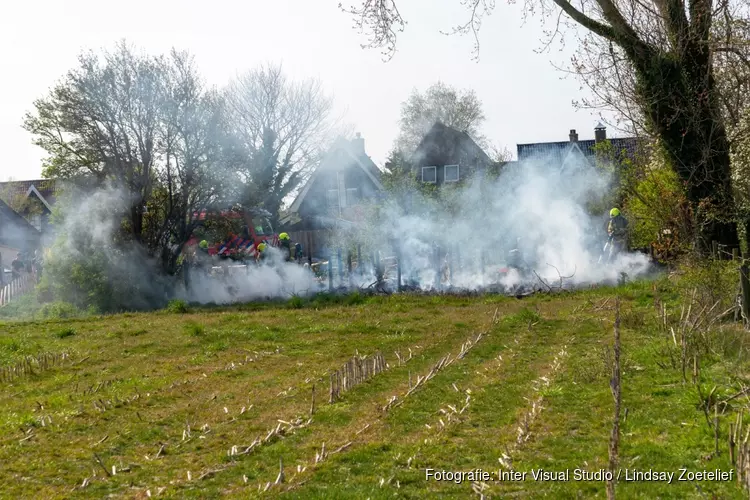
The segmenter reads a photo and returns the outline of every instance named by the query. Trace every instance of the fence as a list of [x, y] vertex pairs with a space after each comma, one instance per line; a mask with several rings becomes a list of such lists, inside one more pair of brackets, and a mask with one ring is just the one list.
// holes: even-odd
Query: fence
[[5, 285], [0, 290], [0, 307], [7, 305], [12, 301], [20, 297], [33, 290], [36, 284], [36, 273], [27, 273]]
[[[337, 248], [328, 248], [323, 260], [312, 264], [311, 268], [322, 281], [327, 280], [329, 290], [346, 288], [351, 289], [358, 288], [354, 282], [367, 275], [371, 275], [374, 281], [369, 287], [391, 282], [393, 288], [399, 291], [411, 287], [404, 283], [403, 268], [403, 257], [400, 246], [394, 242], [393, 248], [366, 252], [360, 244], [351, 249]], [[483, 277], [490, 266], [489, 255], [481, 248], [461, 254], [459, 244], [441, 245], [433, 243], [430, 249], [429, 264], [427, 268], [433, 269], [435, 275], [432, 287], [439, 289], [452, 282], [456, 272], [471, 272]]]

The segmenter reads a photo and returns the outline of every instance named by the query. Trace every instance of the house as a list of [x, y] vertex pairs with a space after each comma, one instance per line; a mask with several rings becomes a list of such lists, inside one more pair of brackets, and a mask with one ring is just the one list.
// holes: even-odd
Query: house
[[331, 230], [353, 228], [364, 219], [363, 205], [378, 199], [383, 189], [380, 179], [381, 172], [365, 151], [364, 139], [359, 134], [351, 141], [339, 137], [312, 173], [292, 203], [286, 214], [281, 220], [282, 229], [290, 234], [293, 239], [302, 243], [311, 254], [315, 254], [323, 249], [325, 240]]
[[59, 182], [55, 179], [40, 179], [36, 180], [0, 182], [0, 199], [12, 207], [32, 225], [46, 239], [50, 234], [51, 229], [49, 220], [59, 189]]
[[410, 161], [418, 182], [435, 184], [439, 186], [451, 183], [458, 183], [489, 167], [493, 162], [483, 150], [467, 133], [446, 125], [438, 121], [428, 131], [410, 158]]
[[[517, 144], [517, 156], [518, 162], [534, 160], [541, 161], [556, 166], [564, 170], [583, 161], [593, 162], [596, 157], [596, 145], [608, 140], [606, 134], [606, 128], [600, 123], [594, 128], [594, 140], [579, 140], [578, 135], [575, 129], [570, 130], [568, 141], [522, 144]], [[633, 159], [641, 152], [644, 145], [644, 140], [633, 137], [615, 138], [608, 139], [613, 151], [618, 158], [624, 153], [628, 158]]]
[[0, 268], [9, 269], [11, 263], [19, 252], [24, 253], [32, 252], [38, 247], [40, 240], [40, 231], [31, 225], [26, 219], [16, 212], [7, 204], [0, 199], [0, 254], [2, 261]]

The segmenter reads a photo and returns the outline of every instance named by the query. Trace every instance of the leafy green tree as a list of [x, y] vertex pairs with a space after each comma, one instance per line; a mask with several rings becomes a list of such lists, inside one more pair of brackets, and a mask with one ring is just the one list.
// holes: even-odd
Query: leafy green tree
[[44, 176], [68, 178], [85, 174], [92, 175], [102, 181], [112, 181], [128, 190], [132, 197], [128, 210], [130, 231], [135, 241], [141, 241], [143, 230], [143, 208], [153, 189], [160, 102], [162, 90], [163, 68], [158, 59], [138, 54], [123, 41], [111, 52], [106, 51], [101, 59], [91, 51], [81, 54], [77, 67], [69, 71], [63, 80], [52, 89], [48, 96], [34, 103], [34, 112], [27, 114], [23, 127], [35, 136], [34, 143], [44, 149], [49, 155], [45, 163]]
[[122, 41], [113, 52], [104, 52], [102, 57], [90, 52], [81, 55], [78, 65], [44, 98], [35, 103], [35, 110], [26, 116], [25, 127], [35, 136], [35, 143], [48, 151], [44, 175], [66, 179], [76, 179], [85, 176], [95, 179], [100, 187], [111, 184], [125, 192], [129, 201], [121, 214], [111, 214], [124, 220], [117, 230], [161, 259], [164, 271], [173, 274], [182, 247], [198, 223], [194, 212], [232, 195], [230, 144], [224, 101], [218, 92], [205, 86], [189, 54], [172, 50], [168, 56], [148, 56], [139, 54]]

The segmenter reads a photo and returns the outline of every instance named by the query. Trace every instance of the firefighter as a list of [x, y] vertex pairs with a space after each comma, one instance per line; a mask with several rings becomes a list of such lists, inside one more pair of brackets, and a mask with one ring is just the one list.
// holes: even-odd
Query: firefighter
[[295, 261], [297, 257], [298, 244], [292, 245], [290, 237], [287, 232], [283, 232], [279, 234], [279, 239], [280, 249], [284, 256], [284, 261]]
[[265, 242], [261, 242], [261, 243], [257, 245], [256, 263], [260, 263], [266, 260], [266, 255], [267, 255], [265, 251], [267, 246]]
[[612, 246], [613, 254], [627, 249], [627, 236], [628, 222], [626, 218], [621, 214], [619, 209], [615, 207], [610, 210], [610, 217], [607, 228], [609, 239]]
[[198, 250], [193, 252], [192, 256], [193, 266], [200, 269], [206, 268], [210, 261], [210, 256], [208, 255], [208, 251], [209, 245], [206, 239], [200, 241], [198, 246]]

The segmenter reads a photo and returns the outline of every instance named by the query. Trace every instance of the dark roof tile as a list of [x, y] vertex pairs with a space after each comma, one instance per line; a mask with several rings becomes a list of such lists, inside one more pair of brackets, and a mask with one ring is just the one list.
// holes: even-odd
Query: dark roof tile
[[[559, 142], [554, 142], [523, 144], [517, 144], [517, 153], [518, 161], [524, 161], [534, 157], [550, 158], [554, 162], [562, 162], [569, 149], [573, 143], [569, 141], [561, 141]], [[636, 156], [642, 146], [644, 141], [637, 138], [629, 137], [631, 138], [612, 138], [608, 139], [615, 151], [619, 155], [624, 150], [628, 157], [633, 158]], [[581, 151], [587, 158], [595, 155], [595, 140], [578, 140], [577, 144]]]
[[446, 125], [439, 121], [436, 121], [420, 142], [414, 153], [410, 157], [410, 162], [416, 166], [437, 161], [444, 162], [468, 163], [473, 164], [478, 161], [488, 166], [492, 161], [483, 149], [465, 132]]

